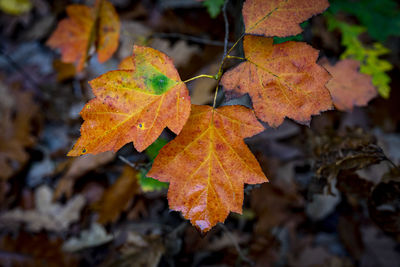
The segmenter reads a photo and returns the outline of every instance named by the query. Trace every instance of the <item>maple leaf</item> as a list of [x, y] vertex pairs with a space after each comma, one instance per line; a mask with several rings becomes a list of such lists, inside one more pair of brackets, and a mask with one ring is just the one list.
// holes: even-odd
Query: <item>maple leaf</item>
[[202, 106], [192, 105], [192, 112], [180, 135], [161, 149], [153, 164], [152, 168], [147, 175], [163, 182], [170, 182], [168, 197], [170, 208], [182, 212], [186, 219], [190, 219], [191, 223], [204, 232], [208, 231], [218, 222], [223, 222], [230, 211], [241, 213], [243, 200], [243, 189], [244, 183], [252, 184], [261, 183], [268, 181], [254, 156], [243, 141], [245, 137], [250, 137], [262, 131], [263, 127], [257, 120], [252, 111], [242, 106], [226, 106], [216, 109], [209, 106]]
[[319, 62], [324, 67], [326, 68], [333, 77], [326, 85], [331, 94], [333, 102], [336, 108], [344, 111], [348, 110], [351, 111], [354, 106], [365, 106], [372, 99], [377, 96], [377, 89], [373, 86], [371, 76], [359, 72], [360, 62], [355, 60], [347, 59], [339, 61], [333, 67], [326, 58], [325, 58]]
[[62, 56], [62, 61], [75, 64], [78, 72], [82, 70], [87, 59], [89, 50], [94, 42], [96, 42], [96, 49], [98, 53], [98, 58], [99, 62], [104, 62], [109, 59], [116, 50], [118, 46], [120, 27], [120, 23], [119, 18], [113, 6], [110, 2], [103, 0], [97, 0], [94, 8], [83, 5], [74, 4], [67, 7], [66, 11], [69, 18], [64, 19], [59, 23], [57, 28], [47, 42], [47, 45], [53, 48], [60, 48]]
[[257, 117], [274, 127], [278, 126], [282, 123], [284, 118], [288, 117], [302, 123], [307, 123], [310, 119], [312, 115], [318, 114], [322, 111], [331, 109], [332, 105], [332, 101], [329, 92], [325, 86], [330, 78], [329, 73], [315, 62], [318, 56], [318, 51], [306, 44], [301, 42], [289, 42], [273, 45], [273, 39], [249, 35], [244, 38], [244, 49], [247, 61], [243, 62], [233, 69], [225, 73], [222, 78], [221, 83], [227, 91], [233, 90], [241, 94], [249, 93], [252, 99], [254, 107]]
[[245, 25], [245, 32], [249, 34], [284, 37], [301, 33], [302, 29], [299, 24], [312, 16], [320, 13], [329, 7], [329, 2], [326, 0], [267, 0], [247, 0], [243, 6], [242, 12]]
[[186, 85], [181, 81], [178, 73], [174, 67], [172, 60], [164, 54], [152, 48], [139, 46], [134, 46], [133, 53], [133, 69], [110, 71], [89, 82], [96, 97], [88, 102], [80, 113], [84, 120], [81, 129], [81, 136], [68, 154], [70, 156], [77, 156], [88, 153], [95, 154], [110, 150], [116, 151], [128, 142], [133, 142], [136, 149], [141, 152], [157, 139], [166, 126], [178, 135], [190, 114], [190, 98]]

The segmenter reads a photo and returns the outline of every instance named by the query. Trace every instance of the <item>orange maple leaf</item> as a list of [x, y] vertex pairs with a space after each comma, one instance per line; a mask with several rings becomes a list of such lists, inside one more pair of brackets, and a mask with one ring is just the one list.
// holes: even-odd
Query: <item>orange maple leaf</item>
[[355, 60], [349, 59], [338, 61], [333, 67], [326, 58], [325, 58], [319, 62], [324, 67], [326, 68], [333, 77], [326, 85], [331, 94], [333, 102], [336, 108], [343, 111], [351, 111], [354, 106], [365, 106], [369, 101], [377, 96], [377, 90], [373, 85], [371, 76], [359, 72], [360, 62]]
[[322, 12], [329, 7], [329, 2], [325, 0], [247, 0], [243, 6], [242, 12], [245, 25], [246, 33], [251, 34], [269, 36], [275, 36], [282, 37], [299, 34], [302, 30], [299, 24], [312, 16]]
[[73, 148], [67, 155], [72, 156], [77, 156], [88, 153], [95, 154], [110, 150], [116, 151], [128, 142], [133, 142], [136, 149], [141, 152], [157, 139], [166, 126], [178, 135], [190, 114], [190, 97], [186, 86], [180, 79], [171, 59], [163, 53], [148, 47], [134, 46], [133, 53], [133, 69], [110, 71], [91, 81], [90, 84], [96, 97], [88, 102], [80, 113], [84, 120], [81, 129], [81, 136]]
[[105, 0], [97, 0], [94, 8], [83, 5], [74, 4], [67, 7], [66, 11], [69, 17], [60, 21], [57, 28], [47, 42], [50, 47], [61, 49], [62, 61], [75, 64], [78, 72], [82, 70], [87, 59], [89, 50], [93, 43], [96, 43], [96, 49], [98, 53], [98, 61], [103, 62], [109, 59], [116, 50], [118, 46], [120, 27], [120, 23], [119, 18], [112, 4]]
[[221, 81], [226, 91], [233, 90], [241, 94], [249, 93], [252, 99], [254, 107], [257, 117], [266, 122], [271, 126], [275, 127], [280, 125], [286, 116], [301, 123], [307, 123], [311, 118], [311, 116], [332, 108], [332, 101], [328, 90], [325, 85], [331, 77], [327, 71], [316, 63], [319, 52], [303, 42], [286, 42], [281, 44], [273, 45], [273, 39], [249, 35], [244, 38], [244, 49], [247, 61], [242, 63], [233, 69], [225, 73]]
[[209, 106], [202, 106], [192, 105], [192, 112], [180, 135], [161, 149], [150, 171], [147, 175], [164, 182], [170, 182], [168, 197], [170, 208], [182, 212], [186, 219], [190, 219], [191, 223], [203, 232], [210, 230], [217, 222], [223, 222], [231, 211], [242, 213], [243, 189], [244, 183], [253, 184], [262, 183], [268, 181], [254, 156], [243, 141], [245, 137], [250, 137], [262, 131], [263, 127], [257, 120], [252, 111], [242, 106], [226, 106], [216, 109]]

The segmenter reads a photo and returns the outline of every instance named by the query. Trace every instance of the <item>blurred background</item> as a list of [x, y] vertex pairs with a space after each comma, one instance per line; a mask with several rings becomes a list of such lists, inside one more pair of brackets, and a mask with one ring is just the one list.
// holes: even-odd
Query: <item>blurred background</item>
[[[108, 71], [117, 69], [120, 62], [131, 54], [133, 44], [147, 45], [164, 52], [172, 58], [183, 80], [201, 74], [216, 74], [222, 57], [225, 26], [222, 12], [223, 0], [196, 1], [192, 0], [110, 0], [120, 17], [121, 27], [119, 46], [112, 58], [101, 65], [92, 52], [83, 71], [77, 73], [74, 65], [61, 61], [60, 51], [49, 48], [46, 43], [60, 20], [66, 18], [66, 6], [77, 3], [92, 6], [94, 1], [0, 0], [0, 266], [297, 266], [367, 267], [400, 265], [400, 47], [400, 7], [396, 0], [332, 0], [328, 10], [302, 24], [303, 34], [287, 38], [275, 38], [275, 43], [291, 40], [308, 42], [333, 64], [341, 59], [351, 58], [360, 62], [360, 72], [370, 75], [378, 95], [365, 106], [346, 111], [332, 110], [313, 117], [310, 126], [287, 120], [276, 129], [270, 128], [246, 141], [271, 183], [254, 186], [245, 185], [243, 215], [231, 213], [225, 223], [218, 225], [205, 235], [201, 235], [179, 213], [169, 210], [166, 196], [168, 184], [145, 177], [157, 153], [174, 136], [168, 129], [144, 153], [138, 153], [130, 143], [117, 152], [71, 158], [66, 155], [78, 137], [82, 120], [79, 113], [87, 101], [93, 97], [88, 81]], [[211, 104], [213, 99], [215, 80], [199, 79], [188, 84], [193, 104]], [[230, 0], [226, 10], [230, 30], [229, 41], [234, 42], [243, 31], [240, 0]], [[249, 97], [233, 98], [220, 93], [219, 103], [251, 105]], [[225, 69], [232, 67], [235, 62], [230, 62]]]

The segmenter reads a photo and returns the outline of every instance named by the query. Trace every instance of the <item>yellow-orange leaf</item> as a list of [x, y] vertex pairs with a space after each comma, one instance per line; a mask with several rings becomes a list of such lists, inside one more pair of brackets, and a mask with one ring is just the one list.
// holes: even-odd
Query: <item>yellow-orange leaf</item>
[[273, 45], [273, 39], [249, 35], [244, 38], [244, 49], [247, 62], [242, 63], [233, 69], [225, 73], [221, 81], [226, 91], [233, 90], [241, 94], [249, 93], [252, 100], [257, 117], [274, 127], [279, 126], [283, 121], [285, 117], [290, 118], [302, 123], [307, 123], [310, 119], [312, 115], [318, 114], [322, 111], [331, 109], [332, 105], [332, 101], [328, 90], [325, 85], [331, 77], [327, 71], [316, 63], [319, 52], [303, 42], [286, 42], [281, 44]]
[[371, 76], [359, 72], [360, 62], [355, 60], [349, 59], [342, 60], [338, 62], [333, 66], [329, 63], [327, 59], [324, 59], [319, 62], [329, 71], [333, 78], [328, 82], [326, 86], [329, 90], [331, 94], [333, 102], [336, 108], [340, 110], [346, 110], [351, 111], [354, 106], [365, 106], [372, 99], [377, 96], [377, 90], [373, 85]]
[[120, 63], [118, 67], [118, 69], [125, 69], [130, 70], [134, 68], [132, 59], [131, 57], [127, 57], [123, 59]]
[[191, 223], [203, 232], [210, 230], [216, 223], [224, 221], [230, 211], [241, 213], [243, 200], [243, 189], [244, 183], [253, 184], [267, 182], [267, 180], [254, 156], [243, 141], [245, 137], [250, 137], [262, 131], [263, 127], [257, 120], [252, 111], [242, 106], [227, 106], [215, 109], [209, 106], [202, 106], [192, 105], [192, 112], [180, 135], [161, 149], [150, 171], [147, 175], [164, 182], [170, 182], [168, 196], [170, 208], [182, 212], [186, 219], [190, 219]]
[[104, 62], [108, 60], [118, 48], [118, 44], [120, 31], [120, 24], [118, 15], [115, 9], [111, 3], [107, 1], [103, 0], [100, 3], [99, 19], [97, 43], [97, 48], [98, 58], [99, 62]]
[[171, 59], [164, 54], [154, 49], [148, 47], [134, 46], [133, 55], [133, 68], [129, 70], [123, 70], [111, 71], [91, 81], [90, 84], [96, 97], [87, 103], [81, 112], [84, 121], [81, 128], [81, 136], [73, 148], [67, 155], [72, 156], [77, 156], [88, 153], [95, 154], [110, 150], [116, 151], [128, 142], [133, 142], [136, 149], [142, 151], [155, 141], [166, 126], [178, 135], [190, 114], [190, 99], [186, 85], [180, 79]]
[[75, 64], [78, 72], [82, 70], [86, 61], [90, 47], [96, 41], [99, 62], [103, 62], [109, 59], [116, 50], [118, 46], [120, 27], [120, 23], [119, 18], [112, 4], [105, 0], [97, 0], [95, 7], [90, 7], [83, 5], [74, 4], [67, 7], [66, 11], [69, 18], [64, 19], [59, 23], [57, 28], [47, 42], [50, 47], [61, 49], [62, 61]]
[[302, 30], [299, 24], [312, 16], [322, 12], [329, 7], [329, 3], [327, 0], [247, 0], [243, 6], [242, 12], [245, 25], [246, 33], [251, 34], [269, 36], [277, 36], [282, 37], [299, 34]]

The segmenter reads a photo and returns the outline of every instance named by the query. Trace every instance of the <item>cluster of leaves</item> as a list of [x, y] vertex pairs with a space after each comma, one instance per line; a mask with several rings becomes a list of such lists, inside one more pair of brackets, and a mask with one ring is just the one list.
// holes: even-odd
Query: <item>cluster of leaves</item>
[[[206, 232], [219, 222], [223, 222], [231, 211], [242, 213], [243, 184], [256, 184], [268, 181], [256, 159], [243, 140], [265, 130], [259, 119], [274, 127], [279, 126], [286, 117], [307, 125], [312, 116], [331, 109], [334, 103], [339, 109], [351, 109], [355, 105], [365, 105], [376, 93], [368, 76], [360, 76], [357, 70], [358, 65], [348, 61], [336, 64], [333, 68], [326, 64], [332, 75], [317, 62], [319, 52], [306, 43], [291, 41], [276, 44], [273, 37], [283, 38], [300, 34], [303, 30], [299, 24], [311, 17], [324, 11], [329, 5], [327, 0], [297, 0], [281, 1], [246, 0], [242, 10], [245, 27], [244, 33], [226, 53], [216, 75], [203, 75], [182, 81], [171, 59], [161, 52], [151, 48], [134, 45], [132, 57], [122, 62], [118, 70], [108, 72], [90, 82], [95, 98], [89, 101], [81, 112], [84, 122], [81, 128], [81, 136], [68, 155], [73, 156], [96, 154], [107, 151], [116, 151], [131, 141], [139, 152], [146, 150], [154, 162], [147, 176], [169, 184], [168, 197], [170, 208], [179, 211], [201, 231]], [[63, 61], [76, 63], [78, 71], [82, 69], [94, 43], [101, 62], [111, 56], [118, 44], [119, 22], [114, 9], [109, 2], [98, 0], [93, 8], [74, 4], [66, 10], [70, 18], [63, 20], [48, 42], [49, 46], [61, 48]], [[213, 106], [192, 105], [185, 82], [201, 77], [216, 79], [218, 83]], [[253, 102], [254, 110], [238, 105], [216, 107], [216, 98], [219, 86], [238, 95], [249, 94]], [[156, 157], [157, 152], [148, 149], [167, 127], [178, 136], [162, 148]], [[223, 65], [229, 59], [244, 61], [223, 74]], [[230, 55], [243, 38], [244, 58]], [[350, 84], [341, 78], [343, 71], [349, 71], [355, 77]], [[349, 87], [360, 87], [347, 102]], [[360, 95], [365, 97], [358, 101]], [[329, 81], [332, 77], [333, 85]]]
[[72, 5], [68, 6], [66, 11], [69, 17], [61, 21], [55, 31], [47, 42], [50, 47], [60, 49], [62, 53], [62, 61], [69, 63], [75, 63], [77, 71], [81, 71], [88, 58], [90, 50], [94, 44], [98, 55], [99, 62], [105, 62], [111, 57], [118, 47], [120, 28], [120, 23], [119, 18], [112, 4], [105, 0], [97, 0], [93, 8], [83, 5]]
[[[351, 58], [361, 62], [360, 72], [372, 76], [372, 82], [382, 97], [388, 98], [390, 93], [390, 77], [386, 72], [392, 69], [392, 65], [387, 61], [379, 57], [389, 54], [390, 50], [384, 47], [383, 43], [391, 36], [400, 36], [400, 7], [395, 1], [391, 0], [377, 1], [379, 0], [359, 0], [355, 1], [333, 0], [326, 16], [329, 30], [339, 30], [342, 34], [342, 45], [346, 48], [340, 58]], [[338, 20], [334, 17], [343, 13], [350, 14], [357, 19], [360, 25], [349, 24]], [[359, 40], [359, 36], [366, 33], [375, 41], [370, 48], [365, 45]]]
[[372, 47], [366, 47], [359, 39], [359, 35], [360, 35], [368, 30], [361, 26], [348, 24], [348, 23], [339, 21], [327, 13], [326, 17], [328, 24], [328, 29], [331, 30], [339, 29], [342, 34], [342, 45], [346, 48], [344, 52], [341, 56], [342, 59], [349, 58], [354, 59], [360, 62], [360, 72], [371, 76], [373, 85], [377, 88], [380, 95], [385, 98], [388, 98], [390, 93], [390, 88], [389, 84], [391, 80], [389, 76], [386, 72], [392, 69], [392, 65], [386, 60], [379, 57], [387, 54], [391, 51], [378, 42], [375, 42]]

